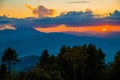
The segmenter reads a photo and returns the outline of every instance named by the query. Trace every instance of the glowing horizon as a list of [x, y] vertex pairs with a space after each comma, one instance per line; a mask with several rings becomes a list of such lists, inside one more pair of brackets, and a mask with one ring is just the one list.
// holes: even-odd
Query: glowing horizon
[[[54, 9], [56, 11], [54, 15], [52, 16], [57, 16], [64, 12], [75, 11], [85, 11], [86, 9], [90, 9], [95, 13], [93, 14], [98, 14], [104, 16], [102, 15], [107, 15], [107, 14], [115, 12], [113, 11], [116, 10], [120, 10], [120, 6], [119, 5], [120, 1], [118, 0], [93, 0], [95, 1], [88, 0], [87, 3], [76, 3], [79, 1], [73, 1], [65, 0], [67, 1], [62, 0], [58, 1], [58, 0], [51, 1], [53, 0], [44, 0], [46, 1], [42, 0], [44, 1], [40, 0], [22, 0], [18, 2], [18, 0], [5, 0], [3, 1], [4, 0], [0, 1], [0, 16], [7, 15], [9, 16], [7, 17], [21, 18], [30, 17], [34, 17], [34, 14], [32, 12], [34, 11], [31, 11], [41, 5], [44, 6], [49, 9]], [[72, 2], [74, 3], [69, 3]]]
[[35, 28], [35, 29], [41, 32], [47, 32], [45, 33], [56, 32], [90, 32], [101, 33], [114, 32], [120, 32], [120, 26], [106, 25], [92, 26], [88, 26], [84, 27], [80, 26], [81, 27], [68, 26], [70, 27], [63, 25], [58, 25], [60, 26], [46, 28], [39, 28], [41, 27]]
[[[1, 17], [1, 21], [0, 28], [3, 29], [7, 29], [5, 28], [11, 29], [12, 27], [12, 29], [20, 27], [27, 27], [34, 28], [39, 31], [44, 32], [68, 32], [86, 32], [101, 33], [116, 32], [120, 32], [120, 0], [88, 0], [84, 2], [80, 1], [64, 0], [19, 0], [21, 1], [15, 0], [3, 0], [1, 1], [0, 2], [0, 16], [5, 16], [7, 18], [3, 18]], [[32, 18], [25, 18], [27, 17], [34, 17]], [[14, 18], [16, 19], [11, 19]], [[20, 18], [22, 19], [17, 19]]]

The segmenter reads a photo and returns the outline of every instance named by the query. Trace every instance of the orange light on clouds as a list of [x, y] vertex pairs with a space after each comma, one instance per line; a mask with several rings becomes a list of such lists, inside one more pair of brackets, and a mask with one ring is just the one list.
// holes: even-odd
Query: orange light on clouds
[[64, 25], [58, 25], [60, 26], [46, 28], [39, 28], [41, 27], [35, 28], [35, 29], [39, 31], [48, 33], [51, 32], [69, 32], [67, 31], [74, 32], [95, 32], [99, 33], [108, 32], [119, 32], [120, 30], [120, 26], [104, 25], [96, 26], [81, 26], [77, 27], [71, 26], [68, 27]]
[[0, 30], [11, 29], [11, 30], [15, 30], [16, 28], [11, 25], [7, 24], [0, 26]]

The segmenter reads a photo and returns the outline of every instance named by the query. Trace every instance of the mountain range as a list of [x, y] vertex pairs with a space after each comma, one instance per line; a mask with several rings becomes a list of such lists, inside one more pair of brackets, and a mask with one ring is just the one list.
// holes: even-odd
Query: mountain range
[[[120, 32], [113, 33], [109, 34], [112, 36], [105, 37], [87, 36], [79, 36], [80, 33], [71, 34], [67, 32], [63, 33], [57, 33], [59, 32], [53, 33], [48, 33], [40, 32], [34, 29], [30, 28], [19, 28], [15, 30], [0, 30], [0, 56], [2, 56], [4, 52], [4, 51], [7, 47], [11, 47], [12, 49], [16, 50], [18, 54], [20, 59], [23, 60], [24, 60], [30, 63], [29, 59], [30, 60], [33, 59], [34, 66], [36, 61], [37, 63], [38, 57], [37, 59], [33, 58], [31, 58], [32, 56], [30, 55], [34, 55], [34, 57], [38, 56], [39, 57], [44, 49], [46, 49], [50, 52], [48, 53], [51, 54], [57, 55], [59, 52], [61, 46], [64, 45], [70, 46], [79, 45], [89, 44], [91, 43], [97, 46], [97, 48], [102, 48], [103, 51], [106, 55], [106, 62], [112, 61], [116, 52], [120, 50], [120, 35], [119, 37]], [[22, 60], [20, 63], [20, 64], [24, 64]], [[30, 64], [27, 66], [31, 65], [33, 64]], [[16, 66], [21, 66], [19, 65], [18, 65]], [[29, 60], [26, 60], [27, 59]]]

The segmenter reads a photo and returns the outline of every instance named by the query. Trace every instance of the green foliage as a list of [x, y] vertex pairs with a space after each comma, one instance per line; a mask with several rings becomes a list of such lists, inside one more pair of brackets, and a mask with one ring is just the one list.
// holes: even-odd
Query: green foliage
[[[60, 50], [60, 51], [57, 56], [51, 55], [50, 56], [47, 50], [45, 50], [43, 51], [39, 59], [39, 62], [34, 69], [29, 70], [31, 71], [24, 72], [20, 72], [12, 71], [12, 75], [15, 77], [12, 77], [12, 80], [120, 80], [119, 76], [120, 72], [120, 51], [117, 53], [115, 57], [113, 63], [112, 61], [110, 65], [105, 64], [105, 55], [100, 47], [98, 50], [95, 45], [91, 44], [87, 45], [86, 44], [82, 46], [78, 46], [76, 45], [72, 47], [67, 46], [63, 45]], [[6, 62], [9, 67], [15, 62], [18, 60], [17, 57], [16, 51], [11, 49], [12, 48], [7, 48], [4, 53], [3, 58], [2, 56], [2, 61]], [[7, 72], [6, 65], [2, 64], [0, 68], [0, 80], [9, 80], [9, 74]]]
[[58, 71], [50, 71], [51, 80], [63, 80], [62, 76], [61, 78], [61, 73]]
[[26, 76], [25, 80], [62, 80], [61, 75], [62, 74], [58, 71], [47, 71], [37, 68], [36, 68], [32, 70], [27, 73]]
[[106, 67], [105, 66], [104, 60], [105, 56], [101, 49], [97, 49], [96, 46], [95, 46], [92, 44], [88, 45], [87, 47], [86, 43], [84, 46], [75, 46], [71, 48], [70, 47], [68, 48], [64, 46], [61, 49], [59, 55], [61, 56], [58, 56], [58, 63], [63, 70], [64, 72], [63, 76], [67, 77], [64, 79], [67, 80], [71, 80], [69, 79], [76, 80], [101, 80], [103, 72], [102, 74], [102, 70]]

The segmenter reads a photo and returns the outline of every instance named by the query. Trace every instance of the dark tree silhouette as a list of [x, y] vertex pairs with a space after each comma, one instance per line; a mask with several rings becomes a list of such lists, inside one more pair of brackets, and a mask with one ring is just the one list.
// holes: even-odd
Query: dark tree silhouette
[[49, 55], [48, 50], [44, 50], [41, 55], [39, 59], [39, 63], [33, 68], [26, 72], [18, 72], [17, 75], [11, 78], [10, 73], [12, 64], [17, 62], [18, 60], [16, 51], [10, 48], [7, 48], [5, 51], [3, 56], [2, 57], [2, 64], [0, 67], [0, 80], [10, 80], [8, 79], [17, 80], [120, 80], [119, 73], [120, 75], [120, 51], [117, 52], [113, 61], [108, 65], [105, 64], [105, 55], [102, 50], [101, 48], [97, 48], [95, 45], [91, 44], [87, 45], [86, 44], [82, 46], [78, 46], [76, 45], [72, 47], [66, 47], [65, 45], [61, 47], [61, 48], [58, 55], [54, 56], [55, 55]]
[[5, 64], [1, 64], [0, 69], [0, 80], [4, 79], [6, 77], [7, 69]]
[[61, 47], [60, 52], [58, 56], [57, 61], [59, 65], [62, 69], [63, 71], [63, 75], [65, 80], [101, 80], [102, 78], [103, 71], [105, 64], [104, 60], [105, 56], [105, 55], [102, 51], [101, 49], [97, 49], [95, 45], [92, 44], [88, 45], [85, 44], [84, 46], [78, 46], [74, 45], [76, 46], [70, 48], [69, 46], [69, 48], [64, 46]]
[[109, 74], [110, 78], [109, 80], [120, 80], [120, 52], [119, 50], [115, 56], [114, 60], [111, 64], [110, 66], [110, 70]]
[[9, 77], [11, 80], [11, 68], [12, 64], [15, 64], [18, 60], [17, 56], [18, 56], [15, 50], [11, 49], [12, 48], [8, 48], [4, 51], [4, 55], [2, 57], [2, 61], [4, 62], [8, 65], [7, 69], [8, 68]]
[[40, 55], [39, 64], [38, 65], [42, 68], [47, 69], [49, 60], [49, 57], [48, 50], [44, 50], [42, 53], [41, 57]]

